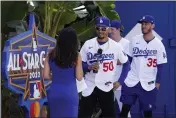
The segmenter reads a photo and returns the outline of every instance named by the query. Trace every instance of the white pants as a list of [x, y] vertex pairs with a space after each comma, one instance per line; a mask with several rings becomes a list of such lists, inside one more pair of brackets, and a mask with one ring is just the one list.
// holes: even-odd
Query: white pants
[[[115, 92], [114, 90], [114, 94], [119, 106], [120, 112], [122, 109], [122, 102], [120, 102], [121, 90], [121, 85]], [[131, 116], [130, 112], [129, 111], [128, 116], [130, 118]]]

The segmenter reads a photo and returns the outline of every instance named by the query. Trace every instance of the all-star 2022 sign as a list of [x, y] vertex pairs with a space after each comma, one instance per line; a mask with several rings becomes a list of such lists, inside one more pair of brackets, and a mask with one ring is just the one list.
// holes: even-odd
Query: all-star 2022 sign
[[6, 87], [12, 91], [18, 94], [21, 94], [21, 97], [19, 103], [20, 106], [24, 106], [26, 107], [28, 112], [27, 112], [29, 117], [40, 117], [40, 110], [42, 106], [47, 101], [46, 94], [47, 96], [46, 91], [51, 83], [51, 80], [45, 80], [42, 75], [44, 75], [42, 73], [44, 66], [44, 61], [47, 54], [47, 53], [55, 47], [56, 41], [55, 39], [48, 36], [48, 35], [44, 34], [37, 30], [36, 26], [35, 28], [34, 18], [33, 14], [30, 14], [30, 24], [33, 26], [28, 31], [20, 34], [6, 41], [5, 46], [3, 51], [2, 66], [3, 75], [5, 79], [6, 84], [5, 82]]

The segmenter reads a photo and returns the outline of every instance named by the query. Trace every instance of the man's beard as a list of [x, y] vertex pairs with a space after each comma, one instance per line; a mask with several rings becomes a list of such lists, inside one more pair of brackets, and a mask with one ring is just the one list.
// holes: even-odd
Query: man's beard
[[101, 40], [105, 38], [105, 37], [100, 35], [99, 33], [97, 37], [99, 37], [97, 38]]
[[105, 38], [103, 37], [98, 36], [98, 40], [99, 39], [101, 40]]
[[142, 30], [142, 32], [144, 35], [149, 34], [152, 30], [153, 29], [148, 29], [147, 32], [143, 32]]

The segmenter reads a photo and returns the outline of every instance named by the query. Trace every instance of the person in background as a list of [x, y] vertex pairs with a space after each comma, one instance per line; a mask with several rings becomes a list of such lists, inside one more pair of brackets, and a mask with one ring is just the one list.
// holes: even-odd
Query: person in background
[[[116, 112], [118, 117], [120, 114], [120, 112], [122, 105], [120, 101], [121, 89], [121, 85], [124, 84], [124, 81], [127, 76], [128, 72], [130, 68], [130, 64], [128, 60], [126, 63], [122, 64], [121, 64], [118, 59], [117, 67], [114, 79], [114, 92], [116, 99]], [[111, 27], [110, 38], [115, 41], [119, 43], [123, 47], [124, 51], [125, 54], [127, 49], [128, 49], [129, 41], [121, 36], [121, 21], [117, 20], [112, 20], [111, 23]]]
[[[78, 51], [78, 45], [77, 34], [76, 32], [73, 28], [69, 27], [62, 29], [62, 30], [57, 38], [57, 41], [56, 46], [48, 55], [45, 60], [44, 67], [44, 78], [47, 79], [52, 79], [52, 83], [47, 93], [48, 104], [50, 111], [50, 116], [51, 118], [58, 117], [62, 118], [65, 117], [78, 117], [78, 108], [79, 98], [76, 83], [76, 79], [80, 81], [81, 81], [83, 77], [82, 62], [81, 56]], [[52, 75], [50, 74], [52, 71]]]

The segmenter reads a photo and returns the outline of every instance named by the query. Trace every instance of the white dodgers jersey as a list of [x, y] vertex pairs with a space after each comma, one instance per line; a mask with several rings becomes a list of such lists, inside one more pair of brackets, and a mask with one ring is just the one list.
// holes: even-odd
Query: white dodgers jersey
[[125, 83], [128, 87], [132, 87], [134, 86], [139, 82], [141, 82], [142, 87], [147, 91], [150, 91], [154, 89], [155, 88], [155, 84], [157, 72], [157, 64], [167, 63], [167, 58], [165, 48], [162, 42], [157, 38], [156, 37], [148, 43], [144, 40], [143, 35], [137, 35], [130, 40], [129, 47], [127, 54], [132, 57], [131, 69], [128, 74], [126, 80], [125, 78]]
[[[120, 43], [123, 48], [125, 53], [127, 53], [127, 50], [129, 45], [129, 41], [127, 39], [123, 38], [117, 43]], [[117, 67], [115, 75], [114, 82], [118, 81], [121, 74], [123, 65], [117, 65]]]
[[93, 91], [95, 87], [96, 86], [103, 91], [107, 92], [111, 90], [113, 87], [113, 81], [116, 70], [117, 59], [118, 61], [119, 59], [121, 63], [125, 63], [128, 59], [126, 55], [126, 54], [123, 53], [123, 49], [122, 46], [111, 39], [109, 38], [107, 42], [105, 44], [99, 45], [99, 43], [97, 41], [97, 37], [94, 38], [89, 40], [85, 42], [81, 49], [80, 53], [82, 57], [82, 61], [88, 63], [86, 64], [90, 65], [96, 62], [97, 62], [97, 53], [98, 49], [102, 49], [103, 51], [99, 59], [99, 67], [100, 67], [97, 73], [95, 73], [92, 71], [86, 73], [85, 76], [85, 81], [87, 85], [87, 87], [82, 93], [83, 96], [89, 96]]

